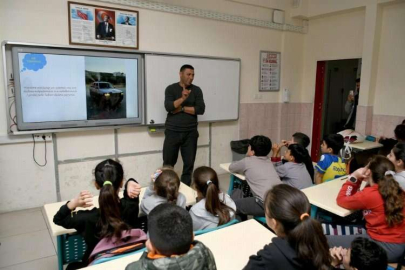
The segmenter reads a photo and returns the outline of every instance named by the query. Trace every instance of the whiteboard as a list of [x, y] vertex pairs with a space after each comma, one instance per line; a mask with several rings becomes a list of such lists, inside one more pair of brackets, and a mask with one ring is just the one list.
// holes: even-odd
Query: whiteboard
[[159, 55], [145, 54], [145, 80], [146, 102], [146, 124], [150, 124], [152, 119], [155, 124], [164, 124], [166, 119], [167, 113], [164, 106], [165, 90], [167, 86], [179, 81], [179, 71], [182, 65], [189, 64], [194, 67], [195, 75], [193, 84], [200, 87], [202, 90], [206, 107], [204, 115], [199, 115], [197, 120], [212, 122], [238, 119], [239, 105], [240, 71], [240, 59], [217, 59], [198, 57], [193, 57], [169, 55]]

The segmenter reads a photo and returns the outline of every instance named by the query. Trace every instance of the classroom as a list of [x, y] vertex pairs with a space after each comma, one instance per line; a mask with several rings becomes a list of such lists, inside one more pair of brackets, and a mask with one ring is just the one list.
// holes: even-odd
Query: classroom
[[[249, 0], [73, 0], [74, 4], [137, 12], [137, 48], [92, 46], [88, 44], [71, 44], [70, 5], [68, 0], [1, 0], [0, 5], [0, 17], [3, 22], [0, 28], [0, 41], [21, 44], [51, 46], [56, 50], [79, 46], [84, 50], [104, 50], [108, 53], [139, 54], [152, 64], [153, 57], [174, 56], [197, 59], [195, 66], [209, 60], [219, 62], [211, 69], [219, 88], [211, 87], [225, 96], [229, 92], [232, 97], [219, 98], [212, 112], [206, 100], [216, 100], [215, 92], [210, 92], [210, 78], [199, 77], [199, 69], [195, 68], [195, 85], [200, 86], [206, 102], [205, 114], [198, 124], [199, 137], [195, 147], [194, 169], [204, 165], [210, 167], [218, 174], [220, 190], [228, 194], [228, 187], [238, 176], [229, 172], [228, 164], [234, 160], [229, 142], [252, 138], [257, 135], [267, 136], [274, 144], [289, 139], [297, 131], [309, 136], [311, 143], [308, 150], [315, 162], [319, 160], [325, 117], [326, 100], [319, 96], [330, 80], [328, 73], [338, 69], [331, 66], [338, 60], [356, 60], [354, 76], [362, 77], [355, 121], [355, 130], [360, 134], [377, 138], [395, 138], [394, 130], [405, 118], [405, 78], [404, 74], [405, 52], [405, 0]], [[15, 121], [15, 104], [8, 71], [10, 60], [3, 43], [1, 57], [0, 97], [0, 177], [0, 270], [25, 269], [55, 269], [59, 266], [57, 234], [48, 220], [45, 206], [71, 200], [82, 190], [88, 190], [94, 195], [100, 194], [94, 184], [94, 168], [105, 159], [118, 159], [122, 165], [125, 179], [135, 178], [143, 189], [149, 186], [151, 176], [163, 163], [165, 133], [162, 127], [151, 129], [149, 120], [146, 116], [134, 124], [53, 131], [51, 127], [43, 132], [19, 131]], [[197, 240], [207, 244], [215, 257], [218, 269], [243, 269], [249, 257], [264, 247], [275, 235], [258, 222], [250, 219], [228, 227], [229, 236], [236, 241], [229, 246], [239, 246], [237, 239], [241, 230], [255, 229], [245, 237], [261, 238], [255, 245], [247, 243], [243, 249], [236, 251], [234, 257], [244, 258], [244, 262], [218, 261], [222, 248], [215, 242], [226, 228], [196, 236]], [[139, 98], [140, 110], [146, 105], [147, 115], [154, 112], [153, 104], [165, 112], [163, 91], [155, 103], [151, 88], [152, 83], [159, 80], [160, 72], [165, 76], [178, 79], [179, 65], [175, 71], [164, 66], [157, 72], [151, 65], [145, 67], [146, 97]], [[271, 91], [262, 90], [261, 53], [279, 55], [277, 87]], [[182, 183], [180, 187], [189, 203], [195, 204], [196, 192]], [[184, 163], [180, 154], [173, 170], [181, 177]], [[355, 81], [351, 79], [353, 83], [341, 91], [344, 100], [338, 104], [344, 104], [348, 92], [355, 89]], [[134, 258], [121, 258], [119, 269], [124, 269]], [[227, 67], [228, 62], [233, 70], [226, 74], [221, 65]], [[331, 203], [336, 204], [336, 196], [339, 190], [334, 190]], [[114, 268], [112, 261], [105, 264]], [[211, 68], [203, 66], [206, 72]], [[229, 83], [236, 83], [232, 89]]]

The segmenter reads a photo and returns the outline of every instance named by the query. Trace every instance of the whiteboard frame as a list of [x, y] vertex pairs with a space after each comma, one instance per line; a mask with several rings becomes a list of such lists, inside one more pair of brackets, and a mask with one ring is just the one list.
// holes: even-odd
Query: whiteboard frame
[[222, 57], [206, 56], [196, 55], [182, 54], [164, 53], [148, 52], [150, 53], [145, 53], [144, 64], [145, 64], [144, 69], [145, 76], [144, 80], [145, 86], [144, 98], [145, 104], [144, 110], [145, 121], [144, 125], [149, 126], [164, 126], [164, 123], [157, 124], [153, 124], [147, 123], [148, 118], [147, 113], [147, 76], [146, 72], [147, 68], [146, 59], [146, 55], [170, 56], [186, 57], [193, 58], [206, 59], [215, 60], [219, 60], [238, 61], [240, 66], [239, 71], [239, 82], [238, 95], [237, 114], [237, 118], [233, 119], [226, 119], [211, 121], [207, 121], [203, 120], [197, 122], [202, 123], [213, 123], [229, 121], [234, 121], [239, 120], [240, 97], [241, 77], [241, 59], [239, 58], [228, 58]]
[[[8, 110], [10, 105], [8, 81], [8, 74], [9, 68], [7, 58], [10, 51], [10, 47], [15, 46], [33, 46], [42, 47], [59, 48], [63, 49], [64, 48], [80, 50], [87, 50], [104, 51], [143, 54], [142, 60], [144, 71], [146, 70], [146, 64], [145, 57], [147, 54], [154, 55], [173, 56], [210, 59], [219, 60], [228, 60], [239, 61], [240, 68], [239, 69], [239, 87], [238, 91], [237, 118], [233, 119], [229, 119], [212, 121], [198, 121], [202, 123], [206, 122], [211, 123], [230, 121], [235, 121], [239, 119], [240, 109], [240, 96], [242, 63], [240, 58], [232, 58], [201, 55], [179, 54], [148, 51], [143, 51], [123, 48], [121, 49], [105, 47], [98, 47], [74, 45], [64, 45], [50, 44], [26, 42], [20, 42], [4, 40], [1, 45], [1, 53], [3, 57], [3, 69], [5, 104], [7, 126], [10, 127], [11, 123]], [[28, 131], [11, 131], [7, 128], [7, 133], [11, 135], [43, 134], [79, 131], [96, 130], [117, 129], [129, 127], [150, 126], [150, 124], [146, 123], [147, 119], [147, 100], [146, 95], [147, 93], [146, 76], [145, 72], [142, 72], [141, 85], [142, 85], [141, 94], [142, 96], [141, 101], [141, 105], [143, 112], [143, 118], [140, 124], [134, 124], [110, 126], [82, 127], [77, 128], [55, 129], [32, 130]], [[159, 124], [155, 126], [162, 126], [165, 124]]]

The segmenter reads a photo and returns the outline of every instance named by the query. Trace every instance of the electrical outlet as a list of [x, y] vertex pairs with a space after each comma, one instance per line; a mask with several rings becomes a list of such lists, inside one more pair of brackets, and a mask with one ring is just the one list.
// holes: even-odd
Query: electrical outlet
[[51, 141], [52, 139], [52, 135], [50, 134], [34, 134], [34, 138], [36, 142], [42, 142], [46, 140], [47, 141]]

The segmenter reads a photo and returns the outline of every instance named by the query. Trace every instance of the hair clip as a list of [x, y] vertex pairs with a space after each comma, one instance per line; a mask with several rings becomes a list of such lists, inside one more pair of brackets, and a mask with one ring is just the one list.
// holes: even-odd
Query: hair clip
[[396, 172], [392, 171], [389, 170], [385, 172], [385, 176], [391, 175], [392, 176], [396, 175], [395, 174], [395, 173]]
[[110, 185], [112, 185], [112, 182], [107, 180], [108, 181], [104, 181], [103, 186]]
[[210, 180], [209, 180], [206, 182], [207, 186], [213, 182]]

